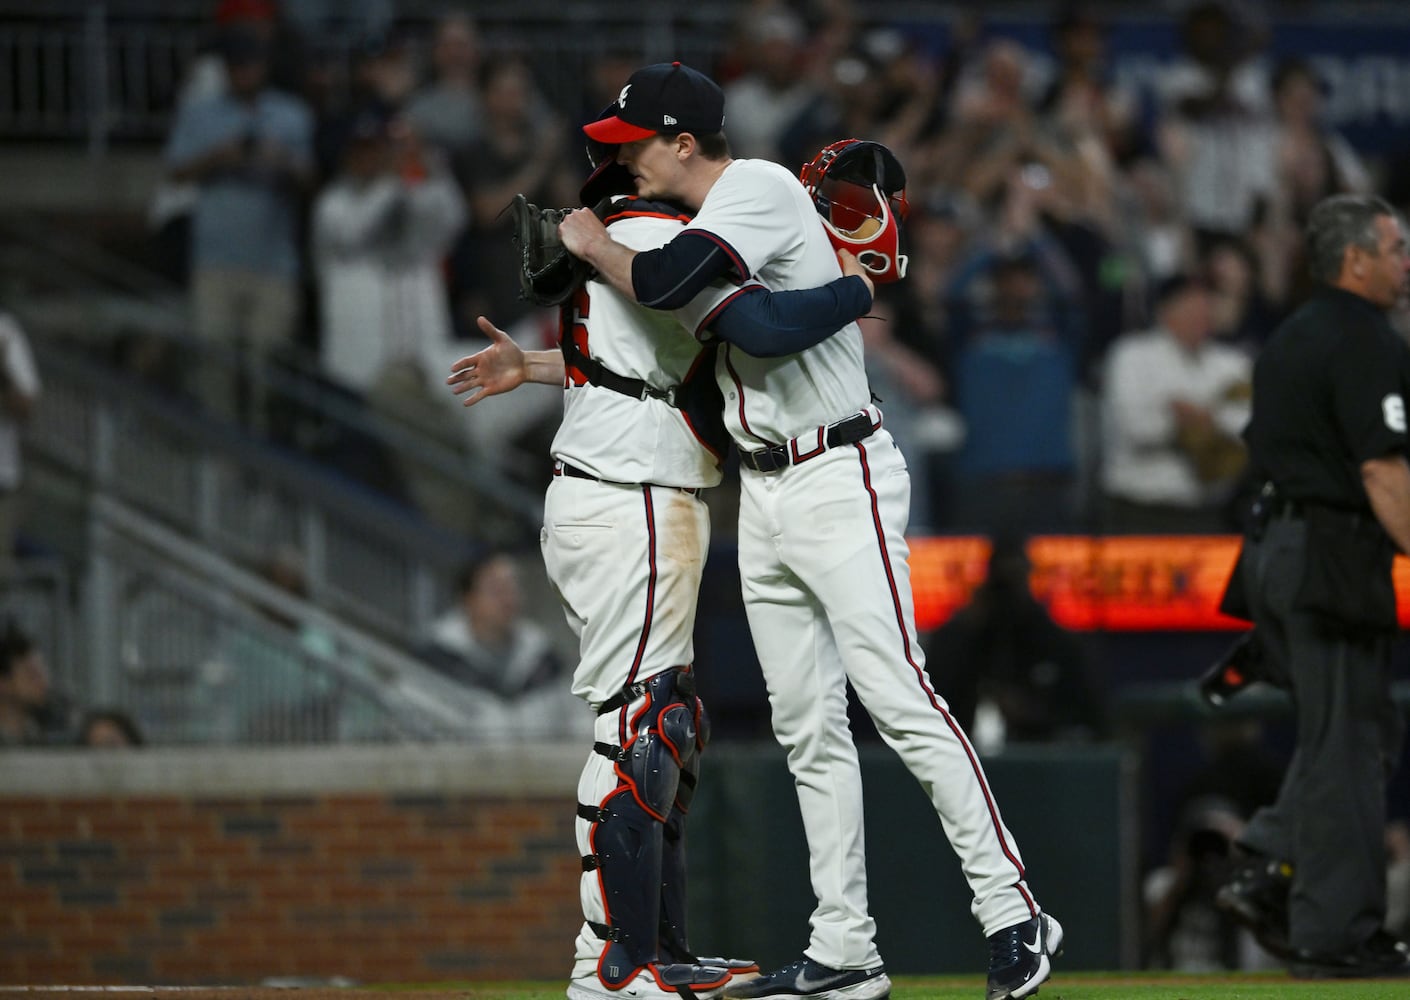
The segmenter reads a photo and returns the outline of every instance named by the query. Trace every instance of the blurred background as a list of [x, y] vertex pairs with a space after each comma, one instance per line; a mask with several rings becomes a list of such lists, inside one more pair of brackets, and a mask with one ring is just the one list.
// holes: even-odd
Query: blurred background
[[[1256, 690], [1214, 713], [1194, 695], [1194, 680], [1235, 640], [1237, 624], [1215, 612], [1249, 491], [1239, 437], [1259, 346], [1308, 291], [1299, 238], [1309, 207], [1335, 191], [1373, 192], [1410, 206], [1410, 9], [1398, 2], [921, 3], [802, 0], [432, 2], [428, 0], [0, 0], [0, 808], [0, 888], [14, 897], [4, 981], [248, 981], [263, 975], [521, 975], [548, 933], [565, 946], [575, 924], [570, 793], [591, 720], [566, 689], [576, 653], [537, 553], [559, 391], [533, 386], [465, 412], [443, 384], [452, 360], [482, 348], [473, 318], [485, 313], [527, 348], [554, 344], [557, 317], [520, 300], [506, 206], [515, 192], [543, 205], [573, 205], [588, 168], [579, 134], [639, 64], [679, 58], [723, 84], [732, 152], [797, 167], [847, 135], [886, 142], [908, 170], [907, 281], [886, 287], [864, 325], [871, 384], [912, 469], [913, 577], [931, 676], [985, 752], [1015, 831], [1078, 917], [1070, 951], [1086, 967], [1255, 968], [1266, 961], [1208, 906], [1232, 833], [1275, 789], [1292, 737], [1277, 694]], [[710, 496], [714, 533], [697, 626], [697, 663], [722, 765], [700, 801], [698, 921], [724, 949], [790, 952], [808, 912], [796, 820], [739, 597], [735, 551], [736, 467]], [[911, 866], [873, 871], [883, 948], [898, 971], [966, 967], [967, 914], [948, 853], [935, 867], [946, 916], [919, 915]], [[933, 824], [859, 712], [882, 839], [898, 823]], [[1392, 784], [1393, 916], [1403, 934], [1410, 904], [1410, 778]], [[761, 879], [780, 903], [743, 920], [730, 902]], [[297, 956], [260, 928], [274, 907], [282, 934], [306, 935]], [[785, 815], [739, 822], [737, 812], [763, 796]], [[350, 824], [344, 859], [315, 832]], [[142, 752], [97, 760], [72, 748], [135, 747]], [[442, 838], [469, 837], [461, 865]], [[1405, 302], [1392, 321], [1410, 337]]]

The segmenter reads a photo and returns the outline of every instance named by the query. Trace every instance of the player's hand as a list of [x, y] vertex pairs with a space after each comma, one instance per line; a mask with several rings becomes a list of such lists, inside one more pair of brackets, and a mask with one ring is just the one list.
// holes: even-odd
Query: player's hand
[[559, 235], [565, 247], [576, 257], [592, 262], [591, 248], [597, 241], [610, 239], [603, 223], [591, 209], [581, 208], [573, 211], [563, 219], [559, 227]]
[[454, 362], [451, 375], [445, 380], [455, 395], [471, 393], [463, 402], [463, 406], [469, 407], [486, 398], [513, 390], [528, 380], [524, 353], [512, 339], [484, 316], [479, 316], [476, 323], [491, 341], [491, 346]]
[[875, 287], [873, 279], [867, 270], [860, 262], [856, 256], [846, 249], [838, 249], [837, 254], [844, 276], [854, 275], [862, 278], [866, 285], [870, 296], [874, 302], [875, 296]]

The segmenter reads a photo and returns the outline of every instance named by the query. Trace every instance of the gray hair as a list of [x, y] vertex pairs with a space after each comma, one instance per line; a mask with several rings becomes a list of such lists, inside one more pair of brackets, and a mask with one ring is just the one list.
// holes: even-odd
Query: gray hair
[[1312, 209], [1306, 231], [1306, 244], [1311, 275], [1320, 281], [1330, 283], [1340, 276], [1345, 250], [1352, 245], [1375, 254], [1379, 249], [1378, 236], [1374, 220], [1381, 215], [1397, 218], [1395, 211], [1385, 199], [1372, 195], [1339, 194], [1325, 198]]

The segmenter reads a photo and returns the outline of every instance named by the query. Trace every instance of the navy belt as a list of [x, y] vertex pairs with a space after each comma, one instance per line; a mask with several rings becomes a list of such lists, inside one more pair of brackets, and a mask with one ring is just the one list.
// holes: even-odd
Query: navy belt
[[809, 444], [806, 451], [800, 451], [799, 441], [806, 440], [806, 436], [792, 439], [787, 444], [773, 445], [757, 451], [740, 451], [741, 464], [754, 471], [766, 474], [776, 472], [791, 465], [797, 465], [833, 448], [861, 441], [873, 434], [880, 426], [880, 417], [874, 422], [870, 412], [862, 411], [823, 429], [825, 433], [816, 435], [818, 439]]

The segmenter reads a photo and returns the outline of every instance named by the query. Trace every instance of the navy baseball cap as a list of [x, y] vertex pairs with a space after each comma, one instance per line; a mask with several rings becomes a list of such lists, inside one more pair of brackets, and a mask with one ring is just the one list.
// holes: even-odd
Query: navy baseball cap
[[705, 75], [678, 62], [649, 65], [633, 73], [606, 116], [583, 127], [584, 134], [598, 142], [615, 145], [643, 139], [656, 134], [675, 134], [687, 132], [700, 136], [722, 132], [724, 120], [724, 96], [720, 87]]

